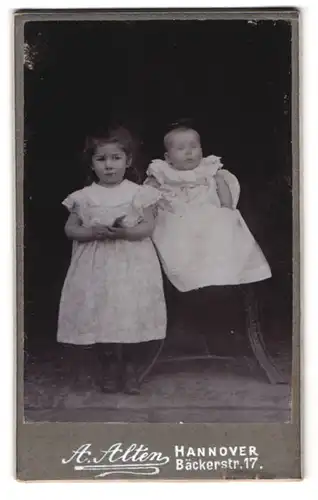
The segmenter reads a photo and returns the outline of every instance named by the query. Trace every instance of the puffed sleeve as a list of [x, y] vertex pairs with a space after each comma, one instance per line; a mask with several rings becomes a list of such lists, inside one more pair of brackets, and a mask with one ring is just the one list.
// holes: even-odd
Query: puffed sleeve
[[142, 185], [144, 186], [140, 186], [133, 200], [133, 204], [135, 209], [140, 213], [142, 212], [144, 208], [151, 207], [155, 207], [162, 196], [160, 192], [155, 188], [151, 186], [147, 185]]
[[156, 179], [154, 176], [150, 175], [145, 179], [144, 184], [144, 186], [149, 186], [160, 189], [160, 184]]
[[83, 203], [83, 197], [81, 191], [75, 191], [67, 196], [62, 202], [62, 205], [66, 207], [71, 213], [76, 213], [79, 217], [81, 214], [81, 207]]
[[212, 177], [214, 177], [216, 173], [220, 171], [221, 168], [222, 170], [223, 165], [221, 161], [221, 157], [218, 157], [214, 155], [210, 155], [202, 160], [200, 167], [201, 170], [206, 174], [207, 178]]
[[156, 181], [158, 186], [165, 183], [165, 171], [167, 167], [167, 163], [165, 161], [158, 159], [156, 159], [151, 162], [147, 170], [147, 173], [148, 179], [152, 179], [152, 181]]

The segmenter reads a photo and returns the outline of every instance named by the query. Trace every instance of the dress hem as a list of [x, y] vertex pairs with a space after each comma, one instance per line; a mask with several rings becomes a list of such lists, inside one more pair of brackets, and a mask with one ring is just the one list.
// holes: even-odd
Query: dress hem
[[257, 270], [250, 271], [252, 273], [244, 273], [245, 277], [234, 281], [222, 282], [221, 279], [219, 283], [208, 281], [205, 283], [201, 283], [197, 285], [191, 285], [187, 286], [181, 285], [175, 279], [170, 279], [168, 275], [167, 276], [170, 282], [181, 292], [188, 292], [194, 290], [198, 290], [202, 288], [212, 287], [217, 286], [236, 286], [264, 281], [272, 277], [271, 271], [263, 267]]
[[66, 340], [61, 340], [57, 339], [57, 343], [61, 344], [85, 346], [99, 344], [113, 344], [117, 343], [122, 344], [136, 344], [154, 341], [163, 340], [167, 337], [165, 336], [162, 337], [158, 337], [149, 339], [130, 341], [121, 340], [117, 339], [118, 340], [103, 339], [93, 340], [90, 342], [77, 342]]

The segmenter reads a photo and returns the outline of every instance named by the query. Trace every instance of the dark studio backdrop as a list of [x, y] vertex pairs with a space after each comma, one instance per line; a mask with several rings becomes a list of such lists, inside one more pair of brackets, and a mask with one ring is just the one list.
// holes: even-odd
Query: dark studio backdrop
[[191, 117], [201, 134], [205, 155], [214, 154], [222, 157], [225, 167], [238, 176], [242, 188], [239, 209], [268, 259], [273, 273], [273, 278], [263, 285], [261, 298], [265, 321], [265, 338], [291, 341], [292, 329], [292, 171], [290, 125], [291, 77], [291, 30], [288, 22], [206, 21], [74, 22], [33, 22], [25, 25], [25, 156], [24, 207], [25, 225], [24, 240], [25, 262], [25, 324], [26, 348], [30, 353], [44, 354], [55, 346], [57, 316], [60, 293], [70, 259], [71, 245], [64, 235], [64, 225], [68, 214], [60, 204], [67, 194], [82, 187], [86, 177], [80, 158], [85, 135], [95, 128], [116, 122], [128, 126], [141, 142], [136, 164], [143, 178], [149, 160], [163, 155], [162, 140], [166, 124], [179, 118]]

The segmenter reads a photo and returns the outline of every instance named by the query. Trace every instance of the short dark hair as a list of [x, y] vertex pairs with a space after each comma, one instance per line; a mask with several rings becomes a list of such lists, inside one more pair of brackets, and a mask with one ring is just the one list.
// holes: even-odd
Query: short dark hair
[[110, 129], [104, 132], [102, 131], [98, 133], [90, 135], [86, 139], [84, 154], [88, 162], [90, 163], [93, 155], [95, 152], [97, 147], [101, 145], [110, 144], [117, 144], [125, 153], [130, 159], [133, 155], [134, 147], [132, 136], [126, 128], [122, 127]]
[[171, 130], [165, 134], [164, 139], [164, 145], [166, 152], [168, 149], [170, 140], [175, 133], [182, 132], [192, 131], [196, 133], [200, 141], [200, 136], [198, 132], [193, 128], [191, 127], [180, 126]]
[[192, 130], [198, 134], [199, 137], [199, 134], [196, 129], [193, 119], [189, 118], [179, 118], [179, 119], [173, 122], [169, 123], [165, 130], [164, 139], [163, 141], [165, 150], [167, 151], [169, 143], [169, 140], [174, 133], [177, 132], [186, 132], [190, 130]]

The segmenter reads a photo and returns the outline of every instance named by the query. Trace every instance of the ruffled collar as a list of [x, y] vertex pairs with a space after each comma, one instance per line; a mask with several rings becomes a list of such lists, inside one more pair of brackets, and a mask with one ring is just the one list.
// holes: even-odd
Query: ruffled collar
[[153, 160], [149, 166], [146, 174], [155, 178], [161, 185], [166, 184], [178, 186], [179, 185], [185, 185], [193, 186], [197, 185], [208, 184], [212, 177], [214, 177], [217, 171], [222, 168], [221, 158], [212, 155], [202, 159], [198, 167], [192, 170], [182, 171], [172, 168], [167, 162], [160, 159]]

